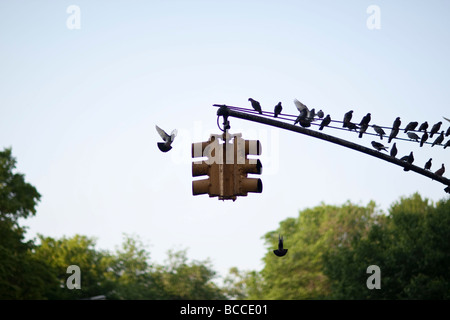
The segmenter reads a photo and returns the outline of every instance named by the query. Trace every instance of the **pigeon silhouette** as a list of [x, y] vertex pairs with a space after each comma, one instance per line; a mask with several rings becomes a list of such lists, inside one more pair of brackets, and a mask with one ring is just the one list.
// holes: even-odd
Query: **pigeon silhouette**
[[368, 127], [368, 123], [364, 123], [360, 125], [359, 138], [362, 138], [363, 135], [366, 131]]
[[430, 170], [432, 165], [432, 158], [430, 158], [425, 164], [424, 169], [426, 170]]
[[389, 144], [392, 140], [392, 139], [396, 137], [399, 132], [399, 128], [393, 128], [391, 131], [388, 141]]
[[390, 154], [391, 156], [395, 158], [396, 154], [397, 156], [398, 151], [396, 145], [396, 143], [394, 143], [391, 149]]
[[378, 142], [374, 141], [371, 142], [371, 143], [374, 148], [378, 151], [387, 151], [387, 147], [386, 147], [382, 144]]
[[420, 138], [416, 133], [412, 132], [408, 132], [407, 134], [410, 139], [413, 140], [414, 140], [418, 142]]
[[294, 125], [300, 122], [301, 121], [302, 121], [306, 120], [308, 114], [308, 110], [306, 108], [301, 110], [299, 115], [294, 122]]
[[321, 119], [324, 118], [325, 115], [323, 111], [321, 109], [317, 112], [317, 116]]
[[275, 107], [274, 110], [274, 117], [276, 117], [281, 113], [282, 109], [282, 106], [280, 101]]
[[177, 134], [177, 130], [175, 128], [170, 135], [166, 133], [166, 132], [156, 125], [155, 126], [157, 131], [163, 140], [165, 142], [158, 142], [157, 145], [161, 152], [167, 152], [172, 149], [171, 143], [172, 144]]
[[[401, 158], [400, 160], [405, 161], [409, 164], [411, 164], [415, 161], [414, 160], [413, 152], [410, 152], [410, 154]], [[404, 166], [404, 171], [409, 171], [409, 168], [405, 167]]]
[[434, 134], [438, 132], [439, 131], [442, 124], [442, 123], [440, 120], [438, 123], [434, 124], [431, 130], [430, 131], [430, 138], [432, 138]]
[[329, 114], [322, 120], [319, 130], [323, 130], [324, 127], [329, 125], [331, 121], [331, 118]]
[[422, 147], [424, 143], [428, 140], [428, 136], [429, 137], [427, 132], [425, 131], [421, 139], [420, 143], [420, 147]]
[[422, 130], [426, 132], [427, 128], [428, 130], [428, 126], [429, 126], [427, 121], [425, 121], [425, 122], [421, 124], [418, 130], [418, 131], [422, 131]]
[[393, 125], [393, 129], [399, 129], [401, 124], [401, 120], [400, 117], [397, 117], [394, 121]]
[[418, 122], [411, 122], [409, 123], [408, 123], [404, 130], [405, 133], [409, 132], [407, 131], [412, 131], [418, 126]]
[[371, 113], [367, 113], [366, 116], [363, 117], [359, 125], [362, 126], [364, 124], [368, 125], [371, 120]]
[[288, 249], [284, 249], [283, 246], [283, 237], [282, 237], [279, 235], [278, 249], [274, 250], [273, 251], [276, 256], [281, 257], [287, 254]]
[[446, 132], [445, 135], [445, 136], [449, 136], [450, 134], [450, 127], [449, 127]]
[[448, 148], [450, 145], [450, 139], [445, 143], [444, 148], [445, 150], [447, 146]]
[[385, 135], [385, 131], [380, 127], [374, 124], [375, 125], [372, 125], [373, 128], [378, 135], [380, 135], [380, 139], [382, 140], [383, 139], [383, 135]]
[[443, 175], [445, 171], [445, 167], [443, 163], [441, 167], [441, 168], [436, 171], [435, 174], [439, 176], [442, 176]]
[[434, 145], [438, 145], [442, 143], [444, 139], [444, 131], [442, 131], [440, 135], [436, 138], [432, 145], [432, 148]]
[[261, 106], [259, 102], [251, 98], [249, 98], [248, 101], [250, 101], [252, 106], [254, 109], [255, 110], [261, 114], [262, 114], [262, 110]]
[[343, 127], [347, 127], [351, 120], [353, 115], [353, 110], [351, 110], [346, 113], [345, 114], [343, 120]]

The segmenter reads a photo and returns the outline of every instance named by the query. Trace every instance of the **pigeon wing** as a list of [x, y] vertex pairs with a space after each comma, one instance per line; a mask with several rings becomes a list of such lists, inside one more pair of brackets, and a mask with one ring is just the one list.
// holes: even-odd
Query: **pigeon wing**
[[294, 103], [296, 106], [299, 112], [301, 112], [304, 108], [305, 110], [305, 107], [308, 112], [309, 115], [309, 110], [306, 105], [305, 105], [298, 100], [296, 99], [294, 99]]
[[156, 125], [155, 126], [157, 131], [163, 140], [166, 142], [170, 137], [165, 131]]

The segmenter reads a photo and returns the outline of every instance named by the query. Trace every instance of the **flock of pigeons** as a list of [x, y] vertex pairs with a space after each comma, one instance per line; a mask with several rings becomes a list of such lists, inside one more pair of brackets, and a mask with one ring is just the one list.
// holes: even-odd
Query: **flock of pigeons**
[[[436, 122], [428, 133], [429, 125], [427, 121], [423, 122], [420, 127], [418, 122], [409, 122], [404, 129], [399, 129], [402, 121], [398, 116], [394, 121], [391, 131], [388, 137], [389, 144], [399, 133], [402, 130], [406, 133], [409, 139], [420, 143], [421, 148], [427, 140], [433, 138], [434, 135], [438, 135], [430, 146], [441, 145], [445, 148], [450, 146], [450, 139], [444, 144], [443, 144], [444, 138], [450, 135], [450, 127], [445, 131], [441, 129], [442, 125], [442, 121]], [[329, 114], [325, 116], [324, 112], [320, 110], [316, 113], [315, 108], [310, 109], [295, 98], [294, 103], [300, 114], [295, 118], [294, 125], [297, 123], [303, 127], [310, 127], [312, 122], [318, 119], [322, 119], [318, 130], [322, 130], [331, 123], [332, 120]], [[348, 128], [348, 130], [359, 132], [359, 138], [361, 138], [368, 128], [371, 120], [371, 113], [367, 113], [358, 124], [351, 121], [353, 114], [353, 109], [344, 114], [342, 125], [343, 128]], [[381, 140], [387, 135], [381, 126], [373, 124], [372, 127]], [[372, 141], [371, 144], [377, 151], [388, 151], [388, 147], [377, 141]], [[254, 110], [261, 114], [263, 113], [259, 102], [251, 98], [248, 98]], [[405, 161], [411, 165], [415, 159], [412, 151], [410, 154], [399, 159]], [[281, 114], [282, 109], [282, 105], [280, 101], [274, 108], [274, 118]], [[396, 157], [398, 150], [394, 142], [390, 151], [390, 156]], [[445, 166], [444, 163], [434, 174], [441, 176], [445, 173]], [[431, 157], [426, 163], [424, 167], [425, 170], [431, 170]], [[444, 117], [444, 119], [450, 122], [450, 119]], [[405, 167], [404, 170], [408, 171], [409, 169]], [[415, 130], [419, 125], [418, 131]], [[421, 138], [418, 134], [422, 134]]]

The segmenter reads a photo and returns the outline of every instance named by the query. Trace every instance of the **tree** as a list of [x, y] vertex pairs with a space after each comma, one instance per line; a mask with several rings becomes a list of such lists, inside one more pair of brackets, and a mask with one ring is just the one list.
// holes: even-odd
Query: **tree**
[[24, 241], [25, 229], [18, 224], [18, 218], [26, 218], [36, 213], [36, 206], [41, 197], [34, 186], [26, 182], [23, 174], [15, 172], [16, 165], [16, 161], [12, 154], [11, 149], [6, 149], [0, 152], [0, 299], [45, 299], [44, 294], [43, 296], [40, 288], [54, 284], [54, 280], [46, 265], [36, 260], [33, 254], [34, 245], [32, 241]]
[[[265, 265], [261, 273], [263, 279], [262, 284], [262, 294], [264, 299], [327, 299], [331, 293], [330, 281], [324, 271], [323, 257], [328, 252], [351, 246], [355, 242], [365, 236], [370, 226], [378, 218], [374, 202], [369, 203], [366, 207], [357, 206], [348, 202], [341, 207], [322, 204], [314, 208], [303, 210], [297, 218], [289, 218], [281, 222], [278, 230], [267, 233], [265, 239], [268, 246], [268, 251], [264, 258]], [[285, 247], [289, 250], [287, 255], [282, 258], [276, 257], [272, 251], [277, 246], [279, 234], [283, 236]]]

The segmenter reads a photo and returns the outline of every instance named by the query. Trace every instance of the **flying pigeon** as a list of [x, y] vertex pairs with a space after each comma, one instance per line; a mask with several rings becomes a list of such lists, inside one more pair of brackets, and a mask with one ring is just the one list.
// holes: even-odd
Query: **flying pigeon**
[[390, 154], [391, 156], [395, 158], [395, 155], [396, 157], [398, 151], [396, 145], [396, 143], [394, 143], [391, 149]]
[[441, 144], [444, 139], [444, 131], [441, 132], [441, 133], [435, 140], [432, 144], [432, 148], [435, 145]]
[[434, 134], [438, 132], [439, 131], [442, 124], [442, 123], [440, 120], [438, 123], [434, 124], [430, 132], [430, 138], [432, 138]]
[[371, 143], [374, 148], [378, 151], [387, 151], [387, 147], [386, 147], [382, 144], [375, 141], [372, 141]]
[[421, 124], [418, 130], [418, 131], [422, 131], [422, 130], [426, 132], [426, 131], [428, 127], [429, 126], [427, 121], [425, 121], [425, 122]]
[[408, 123], [404, 130], [405, 133], [407, 133], [407, 131], [411, 131], [415, 129], [417, 127], [418, 123], [419, 122], [411, 122], [409, 123]]
[[331, 121], [331, 118], [329, 114], [322, 120], [319, 130], [323, 130], [324, 127], [329, 125]]
[[255, 110], [261, 114], [262, 114], [262, 110], [261, 106], [259, 102], [251, 98], [249, 98], [248, 101], [250, 101], [252, 106]]
[[287, 254], [288, 249], [283, 249], [283, 237], [279, 236], [278, 249], [274, 250], [273, 251], [276, 256], [281, 257]]
[[373, 128], [378, 135], [380, 135], [380, 139], [382, 140], [383, 139], [383, 135], [385, 135], [385, 131], [380, 127], [376, 125], [372, 125]]
[[321, 109], [317, 112], [317, 116], [321, 119], [325, 116], [323, 111]]
[[399, 128], [393, 128], [391, 131], [388, 141], [389, 144], [392, 140], [392, 139], [396, 137], [399, 131]]
[[393, 129], [399, 129], [401, 124], [401, 122], [400, 117], [397, 117], [394, 121], [393, 125]]
[[165, 142], [158, 142], [157, 144], [159, 149], [163, 152], [167, 152], [172, 149], [171, 143], [172, 144], [177, 134], [177, 130], [175, 128], [171, 133], [171, 135], [169, 135], [163, 130], [156, 125], [155, 126], [157, 131], [163, 140]]
[[430, 158], [425, 164], [424, 169], [426, 170], [430, 170], [432, 165], [432, 158]]
[[420, 147], [422, 147], [424, 143], [428, 140], [428, 133], [425, 131], [421, 139], [420, 143]]
[[410, 139], [413, 140], [417, 141], [417, 142], [419, 141], [419, 137], [416, 133], [412, 132], [408, 132], [407, 134]]
[[351, 110], [346, 113], [345, 114], [343, 120], [343, 127], [347, 127], [350, 122], [351, 119], [353, 114], [353, 110]]
[[280, 101], [275, 107], [274, 110], [274, 117], [276, 117], [281, 113], [282, 109], [282, 106]]
[[445, 167], [443, 163], [442, 165], [443, 166], [434, 173], [437, 174], [435, 175], [442, 176], [445, 171]]

